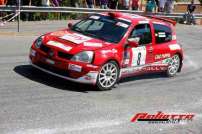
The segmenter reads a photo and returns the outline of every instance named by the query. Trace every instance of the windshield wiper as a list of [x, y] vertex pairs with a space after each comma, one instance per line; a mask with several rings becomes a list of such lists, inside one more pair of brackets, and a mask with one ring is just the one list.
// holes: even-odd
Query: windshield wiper
[[86, 34], [95, 38], [109, 42], [113, 42], [113, 41], [107, 38], [100, 36], [99, 36], [95, 34], [93, 34], [86, 32]]
[[75, 31], [83, 33], [84, 31], [79, 27], [73, 27], [72, 30], [76, 30]]

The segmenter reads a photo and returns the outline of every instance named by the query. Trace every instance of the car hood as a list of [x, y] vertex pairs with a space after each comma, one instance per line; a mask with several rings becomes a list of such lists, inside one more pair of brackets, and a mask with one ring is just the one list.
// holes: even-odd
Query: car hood
[[94, 51], [98, 49], [101, 49], [110, 45], [112, 45], [113, 44], [104, 41], [87, 36], [65, 29], [65, 30], [58, 31], [50, 33], [44, 36], [44, 45], [46, 45], [54, 49], [61, 50], [61, 51], [65, 51], [71, 54], [75, 54], [80, 52], [83, 51]]

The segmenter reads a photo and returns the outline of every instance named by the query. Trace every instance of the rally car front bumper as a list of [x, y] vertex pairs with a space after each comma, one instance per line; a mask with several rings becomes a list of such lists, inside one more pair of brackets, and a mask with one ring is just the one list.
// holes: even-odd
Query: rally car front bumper
[[[87, 84], [91, 84], [95, 85], [97, 80], [98, 73], [99, 67], [97, 66], [86, 64], [77, 64], [76, 66], [75, 62], [67, 61], [63, 62], [65, 61], [60, 62], [60, 67], [64, 67], [66, 69], [63, 69], [56, 67], [53, 66], [52, 63], [55, 60], [51, 60], [45, 56], [41, 53], [33, 49], [31, 49], [29, 59], [30, 63], [33, 67], [38, 69], [44, 72], [70, 81]], [[75, 65], [70, 68], [68, 67], [71, 65]], [[80, 69], [81, 67], [81, 70], [78, 70], [78, 65]], [[45, 62], [44, 61], [45, 58], [47, 62], [49, 63]]]

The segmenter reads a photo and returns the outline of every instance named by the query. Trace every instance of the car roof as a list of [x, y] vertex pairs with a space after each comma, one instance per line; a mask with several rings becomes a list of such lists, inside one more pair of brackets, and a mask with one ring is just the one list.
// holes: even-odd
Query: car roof
[[146, 17], [148, 16], [143, 16], [135, 14], [128, 13], [116, 12], [111, 12], [107, 13], [101, 13], [101, 15], [113, 15], [117, 18], [123, 20], [133, 23], [142, 22], [147, 22], [145, 21], [149, 22], [152, 21], [153, 23], [165, 25], [170, 26], [171, 22], [172, 24], [171, 20], [167, 19], [159, 18], [161, 17], [150, 16]]
[[109, 16], [107, 15], [111, 16], [109, 15], [114, 15], [115, 17], [116, 18], [131, 22], [133, 21], [142, 20], [148, 20], [148, 18], [146, 17], [135, 14], [126, 13], [118, 12], [111, 12], [107, 13], [101, 13], [101, 15]]

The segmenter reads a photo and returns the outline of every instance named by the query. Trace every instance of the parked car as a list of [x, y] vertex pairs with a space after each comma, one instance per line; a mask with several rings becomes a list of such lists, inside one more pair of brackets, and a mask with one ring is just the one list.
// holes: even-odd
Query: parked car
[[174, 76], [181, 71], [183, 60], [183, 52], [181, 47], [177, 42], [176, 38], [175, 25], [176, 23], [172, 20], [160, 18], [153, 16], [148, 17], [118, 12], [114, 13], [107, 13], [95, 14], [84, 19], [73, 25], [68, 23], [68, 28], [59, 31], [48, 33], [39, 37], [34, 41], [30, 51], [30, 61], [32, 66], [45, 72], [71, 81], [82, 83], [94, 84], [101, 90], [109, 90], [121, 79], [127, 77], [137, 77], [137, 75], [146, 73], [165, 72], [170, 77]]

